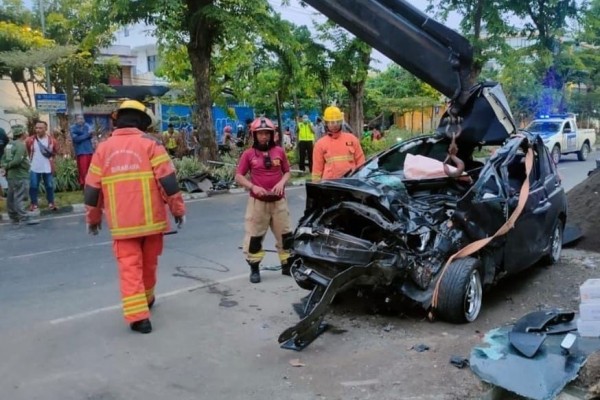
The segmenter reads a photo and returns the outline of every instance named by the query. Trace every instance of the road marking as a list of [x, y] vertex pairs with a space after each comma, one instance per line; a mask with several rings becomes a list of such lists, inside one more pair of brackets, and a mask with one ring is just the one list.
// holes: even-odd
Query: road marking
[[[166, 298], [201, 289], [226, 283], [232, 281], [248, 277], [248, 273], [234, 276], [210, 282], [199, 284], [165, 293], [156, 296], [157, 300]], [[54, 325], [96, 315], [108, 311], [120, 310], [122, 307], [120, 304], [118, 305], [109, 306], [65, 317], [52, 320], [48, 322]]]
[[50, 250], [16, 255], [0, 258], [0, 260], [8, 260], [24, 258], [31, 257], [35, 257], [41, 255], [51, 254], [65, 251], [69, 251], [78, 250], [90, 247], [101, 246], [112, 243], [112, 241], [104, 241], [106, 242], [101, 242], [80, 246], [64, 248]]

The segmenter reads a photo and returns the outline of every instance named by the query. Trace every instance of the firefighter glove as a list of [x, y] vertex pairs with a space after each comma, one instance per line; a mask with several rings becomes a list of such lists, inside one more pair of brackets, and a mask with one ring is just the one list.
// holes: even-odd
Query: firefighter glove
[[175, 216], [174, 219], [178, 229], [181, 229], [184, 224], [185, 224], [186, 218], [185, 216]]
[[98, 235], [98, 234], [101, 229], [101, 223], [97, 223], [99, 224], [87, 224], [87, 233], [91, 235]]

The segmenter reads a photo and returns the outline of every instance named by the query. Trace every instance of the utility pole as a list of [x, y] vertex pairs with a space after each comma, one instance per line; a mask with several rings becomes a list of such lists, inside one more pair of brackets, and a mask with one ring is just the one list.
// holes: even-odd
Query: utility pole
[[[39, 4], [41, 23], [43, 37], [46, 38], [45, 14], [44, 5], [44, 0], [39, 0]], [[50, 72], [47, 64], [44, 65], [45, 70], [46, 90], [47, 94], [52, 94], [52, 89], [50, 76]], [[54, 125], [54, 115], [51, 113], [49, 113], [49, 131], [52, 132], [52, 128]]]

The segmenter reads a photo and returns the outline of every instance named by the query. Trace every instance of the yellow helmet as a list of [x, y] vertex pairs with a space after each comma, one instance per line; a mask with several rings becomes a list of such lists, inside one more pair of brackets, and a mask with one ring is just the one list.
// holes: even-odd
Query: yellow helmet
[[330, 106], [325, 109], [323, 116], [323, 120], [326, 122], [342, 121], [343, 119], [343, 115], [341, 111], [338, 107], [334, 106]]
[[147, 107], [142, 103], [136, 100], [124, 100], [120, 105], [117, 111], [117, 117], [119, 111], [128, 109], [131, 110], [135, 110], [140, 112], [144, 114], [147, 118], [145, 122], [147, 123], [147, 127], [143, 129], [146, 129], [150, 126], [155, 124], [156, 120], [154, 114], [151, 109]]

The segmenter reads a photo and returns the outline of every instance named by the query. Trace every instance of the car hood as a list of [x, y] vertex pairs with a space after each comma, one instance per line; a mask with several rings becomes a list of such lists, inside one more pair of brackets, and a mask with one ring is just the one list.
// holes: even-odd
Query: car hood
[[[458, 116], [462, 119], [460, 134], [457, 140], [459, 144], [466, 144], [475, 145], [479, 144], [500, 145], [518, 129], [511, 112], [507, 99], [500, 85], [494, 82], [484, 82], [471, 88], [469, 97], [466, 103], [462, 108]], [[448, 124], [449, 118], [448, 111], [443, 116], [437, 131], [437, 136], [449, 136]]]
[[558, 132], [556, 131], [528, 131], [533, 135], [537, 135], [541, 137], [543, 139], [547, 139], [554, 136], [558, 134]]

